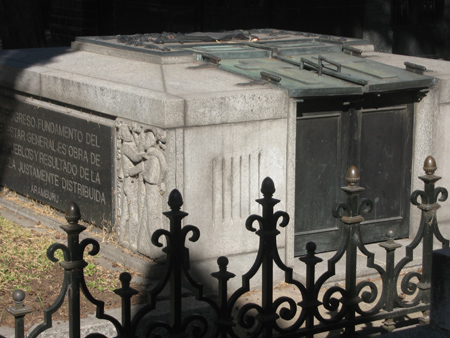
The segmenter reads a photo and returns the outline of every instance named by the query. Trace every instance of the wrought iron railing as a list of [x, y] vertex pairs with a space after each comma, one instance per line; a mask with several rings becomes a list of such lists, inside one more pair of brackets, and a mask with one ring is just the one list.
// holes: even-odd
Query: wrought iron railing
[[[449, 243], [441, 234], [438, 227], [436, 212], [440, 206], [437, 201], [445, 201], [448, 196], [447, 189], [434, 186], [440, 177], [434, 175], [436, 164], [432, 157], [428, 157], [424, 164], [425, 176], [418, 177], [424, 182], [424, 191], [413, 191], [410, 201], [422, 211], [422, 217], [418, 233], [406, 249], [406, 256], [395, 265], [395, 252], [401, 245], [394, 241], [394, 233], [389, 231], [385, 242], [379, 244], [386, 250], [386, 262], [384, 268], [375, 262], [374, 254], [368, 250], [361, 240], [360, 226], [363, 219], [362, 213], [372, 211], [372, 201], [365, 199], [359, 200], [359, 194], [365, 189], [359, 186], [359, 173], [355, 167], [350, 167], [346, 178], [348, 185], [342, 189], [347, 196], [346, 202], [338, 205], [332, 213], [341, 220], [341, 243], [333, 257], [328, 260], [328, 270], [318, 277], [314, 269], [323, 260], [315, 254], [316, 244], [307, 243], [307, 255], [299, 259], [305, 264], [306, 283], [301, 283], [293, 278], [293, 269], [284, 264], [279, 255], [277, 243], [278, 227], [287, 227], [290, 215], [282, 211], [274, 211], [274, 206], [280, 201], [272, 197], [275, 191], [274, 182], [269, 178], [263, 180], [261, 190], [263, 198], [256, 200], [262, 206], [262, 215], [251, 215], [246, 222], [246, 228], [260, 237], [257, 256], [253, 266], [242, 277], [242, 286], [229, 295], [228, 281], [236, 276], [227, 270], [228, 260], [225, 256], [218, 259], [219, 271], [212, 273], [218, 284], [218, 294], [214, 297], [204, 296], [202, 285], [198, 284], [190, 274], [189, 250], [185, 245], [186, 238], [195, 243], [200, 237], [200, 230], [193, 225], [182, 226], [182, 220], [189, 214], [180, 210], [183, 202], [180, 192], [176, 190], [171, 191], [168, 203], [171, 210], [163, 214], [170, 219], [170, 230], [157, 230], [152, 236], [152, 244], [161, 247], [161, 237], [166, 239], [167, 246], [163, 249], [167, 256], [164, 275], [149, 293], [149, 302], [132, 316], [130, 300], [138, 292], [130, 287], [131, 275], [123, 272], [120, 277], [122, 287], [114, 292], [122, 298], [122, 317], [120, 321], [104, 313], [104, 302], [93, 298], [86, 285], [83, 272], [86, 265], [82, 255], [87, 246], [91, 245], [90, 255], [98, 254], [100, 247], [98, 242], [90, 238], [79, 241], [79, 235], [86, 228], [78, 223], [80, 211], [75, 203], [71, 203], [66, 213], [67, 225], [62, 226], [68, 237], [68, 245], [54, 244], [48, 248], [48, 258], [56, 262], [55, 252], [60, 249], [64, 254], [64, 261], [60, 262], [65, 271], [63, 284], [57, 300], [44, 311], [44, 322], [36, 327], [27, 337], [34, 338], [52, 326], [52, 315], [62, 305], [66, 292], [69, 297], [69, 327], [70, 337], [80, 337], [80, 292], [97, 307], [96, 317], [110, 321], [117, 330], [117, 337], [302, 337], [312, 337], [317, 333], [340, 329], [348, 336], [353, 336], [356, 325], [382, 320], [384, 329], [389, 331], [395, 328], [394, 318], [417, 312], [426, 313], [429, 309], [431, 273], [431, 257], [434, 237], [442, 243], [442, 247], [448, 247]], [[15, 338], [24, 338], [24, 316], [32, 310], [23, 305], [24, 292], [19, 290], [13, 293], [15, 305], [7, 310], [15, 317]], [[183, 312], [182, 282], [183, 276], [195, 292], [195, 298], [208, 308], [207, 314]], [[157, 307], [158, 297], [166, 285], [170, 285], [170, 315], [166, 322], [148, 320], [148, 315]], [[276, 266], [284, 272], [286, 283], [293, 285], [298, 292], [299, 301], [286, 296], [275, 298], [273, 270]], [[367, 267], [375, 269], [381, 278], [381, 288], [371, 280], [357, 281], [357, 249], [367, 257]], [[260, 269], [262, 273], [261, 303], [241, 302], [244, 294], [250, 290], [250, 281]], [[336, 272], [336, 265], [345, 256], [345, 287], [335, 285], [322, 292], [324, 286]], [[422, 272], [412, 271], [402, 275], [406, 265], [413, 260], [413, 251], [423, 242]], [[86, 337], [106, 337], [97, 332]]]

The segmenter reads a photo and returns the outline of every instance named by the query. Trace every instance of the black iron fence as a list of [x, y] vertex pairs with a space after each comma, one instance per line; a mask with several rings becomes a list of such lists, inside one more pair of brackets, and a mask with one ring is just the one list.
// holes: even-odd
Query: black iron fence
[[[36, 327], [27, 337], [34, 338], [52, 326], [52, 315], [62, 304], [67, 292], [69, 305], [69, 327], [70, 337], [80, 337], [80, 292], [96, 306], [96, 317], [111, 322], [117, 331], [117, 337], [303, 337], [312, 337], [317, 333], [339, 329], [343, 331], [345, 336], [354, 336], [356, 325], [383, 320], [383, 328], [388, 331], [395, 328], [395, 319], [411, 313], [422, 312], [426, 317], [430, 300], [431, 264], [434, 236], [446, 248], [450, 243], [439, 232], [436, 214], [440, 201], [445, 201], [449, 195], [446, 189], [434, 185], [441, 178], [434, 175], [436, 164], [432, 157], [428, 157], [424, 164], [425, 176], [418, 177], [424, 182], [424, 190], [413, 191], [410, 201], [421, 210], [422, 216], [418, 233], [406, 249], [406, 256], [395, 264], [395, 252], [401, 245], [395, 242], [393, 232], [388, 232], [386, 241], [380, 244], [386, 251], [386, 262], [384, 267], [376, 263], [374, 254], [368, 250], [361, 240], [360, 226], [364, 218], [361, 214], [372, 210], [372, 202], [367, 199], [360, 200], [359, 195], [364, 189], [358, 185], [360, 178], [356, 167], [350, 167], [346, 178], [348, 185], [342, 188], [348, 199], [335, 208], [333, 215], [341, 220], [341, 243], [336, 253], [328, 262], [328, 270], [318, 277], [314, 269], [323, 260], [315, 254], [315, 243], [307, 243], [307, 255], [299, 259], [305, 263], [306, 283], [301, 283], [293, 278], [293, 270], [285, 265], [279, 255], [277, 244], [278, 227], [287, 227], [290, 215], [282, 211], [274, 211], [274, 206], [280, 201], [273, 198], [275, 187], [272, 179], [266, 178], [262, 183], [261, 191], [264, 197], [255, 201], [262, 206], [262, 215], [250, 215], [246, 222], [246, 228], [259, 236], [259, 249], [253, 266], [242, 277], [242, 286], [230, 294], [227, 281], [236, 276], [227, 270], [228, 259], [222, 256], [217, 260], [219, 271], [212, 273], [218, 284], [218, 293], [213, 297], [204, 295], [203, 288], [190, 274], [189, 250], [185, 245], [186, 238], [195, 243], [201, 232], [193, 225], [182, 226], [182, 220], [189, 214], [180, 210], [183, 202], [180, 192], [176, 190], [171, 191], [168, 203], [171, 210], [163, 214], [170, 219], [170, 230], [157, 230], [152, 236], [153, 245], [162, 247], [161, 238], [165, 238], [167, 243], [164, 249], [166, 255], [165, 274], [149, 293], [149, 301], [132, 316], [130, 300], [138, 292], [130, 287], [131, 275], [125, 272], [120, 277], [122, 287], [114, 291], [122, 300], [122, 317], [120, 321], [104, 313], [104, 302], [93, 298], [86, 285], [83, 270], [87, 264], [82, 257], [86, 247], [91, 246], [90, 255], [96, 255], [100, 249], [98, 242], [90, 238], [79, 241], [79, 235], [86, 228], [78, 223], [80, 211], [76, 203], [71, 203], [66, 213], [68, 224], [61, 227], [68, 235], [68, 245], [52, 244], [47, 253], [49, 260], [56, 261], [55, 252], [60, 249], [64, 255], [64, 261], [59, 262], [65, 271], [63, 284], [57, 300], [44, 311], [44, 322]], [[14, 305], [7, 310], [15, 317], [15, 338], [24, 338], [24, 318], [31, 310], [23, 304], [25, 293], [19, 290], [13, 293]], [[298, 292], [298, 301], [286, 296], [275, 298], [273, 270], [276, 266], [284, 272], [286, 283], [293, 285]], [[183, 312], [182, 277], [194, 290], [196, 300], [203, 303], [209, 310], [202, 313]], [[167, 321], [147, 319], [158, 304], [158, 297], [166, 285], [170, 285], [170, 313]], [[376, 270], [381, 280], [381, 287], [371, 280], [357, 281], [357, 249], [367, 257], [367, 266]], [[243, 297], [250, 289], [250, 281], [260, 269], [262, 273], [261, 303], [241, 302]], [[345, 287], [335, 285], [321, 292], [325, 284], [335, 273], [337, 262], [343, 258], [345, 253]], [[403, 273], [407, 264], [413, 260], [413, 253], [421, 241], [423, 245], [422, 270]], [[106, 337], [97, 332], [86, 337]]]

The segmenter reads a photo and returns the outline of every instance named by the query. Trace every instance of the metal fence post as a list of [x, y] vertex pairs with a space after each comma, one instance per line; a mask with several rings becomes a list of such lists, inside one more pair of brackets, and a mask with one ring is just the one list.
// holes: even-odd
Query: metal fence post
[[[238, 324], [248, 329], [255, 324], [256, 328], [252, 332], [248, 332], [249, 336], [256, 337], [261, 334], [265, 337], [272, 337], [274, 329], [281, 331], [277, 324], [277, 318], [286, 319], [291, 311], [281, 311], [277, 314], [277, 308], [280, 304], [279, 299], [274, 302], [273, 295], [274, 277], [273, 275], [274, 263], [285, 272], [286, 282], [292, 283], [292, 269], [284, 265], [279, 255], [276, 238], [280, 233], [276, 226], [285, 227], [289, 224], [289, 215], [283, 211], [278, 211], [274, 213], [274, 206], [281, 201], [272, 197], [275, 192], [275, 186], [273, 180], [266, 176], [261, 185], [261, 192], [264, 197], [256, 200], [262, 207], [262, 216], [258, 215], [252, 215], [247, 218], [246, 223], [247, 230], [254, 232], [259, 236], [259, 244], [257, 257], [249, 271], [242, 276], [242, 286], [233, 293], [228, 302], [229, 309], [233, 308], [237, 301], [245, 292], [249, 291], [250, 280], [258, 271], [261, 267], [262, 273], [262, 283], [261, 306], [254, 303], [247, 304], [238, 311], [237, 318]], [[291, 301], [289, 305], [294, 313], [295, 302]], [[259, 229], [253, 228], [254, 223], [259, 225]], [[230, 332], [231, 336], [236, 337], [236, 332]], [[252, 310], [256, 311], [256, 314], [251, 314]]]
[[67, 246], [60, 243], [55, 243], [50, 246], [47, 251], [47, 255], [48, 259], [54, 262], [60, 261], [55, 255], [55, 251], [62, 250], [65, 260], [60, 262], [61, 267], [64, 268], [64, 278], [59, 295], [52, 305], [44, 310], [44, 322], [36, 327], [29, 335], [30, 338], [35, 338], [44, 331], [52, 327], [52, 315], [61, 307], [64, 302], [65, 295], [68, 294], [69, 306], [69, 338], [79, 338], [81, 334], [80, 331], [80, 293], [82, 292], [88, 300], [96, 306], [96, 318], [109, 320], [116, 328], [121, 333], [121, 328], [120, 323], [112, 317], [104, 314], [104, 303], [94, 298], [90, 293], [86, 285], [84, 277], [84, 269], [87, 265], [83, 258], [83, 254], [86, 247], [90, 245], [92, 247], [88, 254], [94, 256], [100, 251], [100, 246], [98, 242], [92, 238], [88, 238], [84, 239], [80, 242], [79, 234], [87, 228], [77, 223], [81, 217], [80, 209], [76, 203], [70, 202], [66, 211], [66, 219], [69, 224], [60, 226], [67, 234]]
[[12, 295], [13, 299], [16, 305], [7, 309], [8, 312], [15, 317], [15, 338], [25, 338], [24, 329], [24, 319], [25, 315], [32, 312], [32, 310], [24, 305], [23, 301], [25, 297], [25, 292], [22, 290], [15, 290]]
[[70, 253], [69, 259], [59, 263], [65, 270], [65, 274], [68, 278], [69, 320], [69, 334], [70, 338], [80, 338], [80, 278], [82, 278], [83, 270], [87, 264], [83, 259], [83, 251], [80, 246], [79, 239], [79, 234], [87, 228], [77, 223], [81, 218], [80, 210], [77, 204], [73, 203], [70, 203], [66, 212], [66, 219], [69, 224], [60, 227], [68, 234], [68, 244], [67, 246]]
[[217, 321], [218, 331], [220, 337], [225, 338], [228, 336], [227, 332], [229, 328], [233, 325], [231, 314], [228, 310], [227, 304], [228, 284], [228, 280], [235, 277], [235, 275], [227, 270], [227, 266], [229, 262], [228, 257], [222, 256], [218, 258], [217, 262], [219, 266], [219, 271], [210, 275], [218, 280], [218, 315], [219, 317]]
[[122, 313], [122, 328], [123, 332], [118, 336], [127, 337], [132, 337], [131, 316], [131, 298], [135, 295], [139, 293], [138, 291], [130, 287], [130, 282], [132, 278], [128, 272], [124, 272], [120, 274], [121, 288], [113, 291], [122, 298], [122, 302], [121, 307]]
[[[422, 279], [416, 287], [423, 291], [422, 302], [426, 304], [430, 304], [430, 293], [432, 261], [433, 242], [434, 234], [443, 243], [443, 247], [448, 247], [449, 241], [443, 238], [439, 231], [436, 213], [440, 206], [437, 202], [439, 194], [442, 194], [438, 201], [445, 201], [448, 197], [447, 189], [440, 187], [435, 188], [435, 183], [442, 177], [434, 175], [437, 168], [435, 160], [432, 156], [428, 156], [424, 163], [424, 167], [425, 175], [419, 177], [424, 183], [424, 191], [417, 190], [412, 193], [411, 198], [411, 203], [417, 206], [421, 211], [421, 222], [420, 227], [423, 231]], [[419, 195], [421, 198], [421, 203], [418, 202]]]
[[[379, 244], [379, 246], [385, 249], [386, 253], [386, 269], [385, 267], [386, 274], [383, 280], [383, 292], [386, 296], [385, 303], [383, 309], [389, 312], [393, 311], [394, 307], [397, 288], [395, 284], [396, 281], [394, 272], [395, 264], [395, 250], [401, 247], [402, 245], [394, 242], [395, 234], [393, 230], [389, 230], [386, 234], [387, 240]], [[393, 331], [395, 327], [395, 321], [391, 318], [387, 318], [383, 323], [383, 327], [389, 332]]]
[[[305, 309], [307, 313], [306, 324], [306, 329], [312, 329], [314, 326], [314, 321], [318, 306], [321, 304], [317, 299], [318, 295], [315, 291], [315, 266], [324, 260], [314, 254], [317, 247], [314, 242], [308, 242], [306, 245], [307, 252], [306, 256], [300, 258], [300, 260], [306, 264], [306, 290], [305, 299], [301, 302], [298, 305]], [[314, 335], [307, 335], [308, 338], [312, 338]]]
[[[346, 291], [346, 295], [343, 300], [343, 304], [346, 308], [346, 313], [345, 318], [351, 323], [355, 318], [356, 308], [361, 299], [358, 295], [356, 279], [357, 249], [361, 240], [359, 231], [360, 226], [364, 219], [361, 215], [362, 211], [370, 212], [372, 209], [372, 201], [365, 199], [359, 200], [359, 194], [366, 189], [359, 186], [360, 177], [358, 169], [352, 165], [348, 170], [346, 176], [347, 186], [340, 188], [347, 194], [347, 201], [338, 205], [333, 212], [334, 216], [339, 218], [344, 225], [347, 241], [341, 243], [345, 245], [346, 257], [346, 275], [345, 279]], [[355, 332], [355, 324], [350, 324], [345, 326], [345, 336], [353, 336]], [[340, 217], [340, 210], [344, 211], [347, 215]]]
[[[189, 270], [189, 259], [188, 252], [184, 245], [185, 232], [189, 228], [184, 228], [182, 232], [182, 220], [189, 214], [180, 210], [183, 203], [182, 197], [178, 190], [173, 190], [169, 196], [169, 200], [168, 203], [172, 211], [164, 212], [163, 214], [170, 219], [170, 239], [165, 250], [167, 254], [167, 261], [170, 271], [169, 284], [170, 282], [170, 321], [172, 333], [180, 334], [183, 332], [182, 319], [182, 290], [181, 282], [183, 269]], [[197, 229], [196, 233], [199, 238], [199, 233]]]

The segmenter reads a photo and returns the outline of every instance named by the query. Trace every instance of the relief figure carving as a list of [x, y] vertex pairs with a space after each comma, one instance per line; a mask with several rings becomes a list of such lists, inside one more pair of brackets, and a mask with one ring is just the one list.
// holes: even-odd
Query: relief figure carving
[[151, 237], [153, 231], [161, 227], [162, 223], [162, 200], [161, 196], [165, 193], [165, 189], [164, 180], [167, 169], [165, 158], [160, 146], [162, 143], [158, 144], [155, 133], [146, 133], [144, 143], [146, 158], [144, 162], [144, 168], [142, 176], [145, 187], [145, 202], [142, 216], [143, 224], [147, 225], [140, 227], [138, 239], [138, 252], [145, 255], [149, 256], [152, 248]]
[[164, 153], [166, 137], [166, 132], [160, 129], [135, 123], [122, 123], [118, 127], [118, 153], [119, 165], [117, 191], [118, 218], [117, 229], [120, 244], [132, 250], [150, 257], [152, 252], [151, 233], [162, 226], [162, 205], [165, 188], [164, 180], [167, 172], [167, 167]]

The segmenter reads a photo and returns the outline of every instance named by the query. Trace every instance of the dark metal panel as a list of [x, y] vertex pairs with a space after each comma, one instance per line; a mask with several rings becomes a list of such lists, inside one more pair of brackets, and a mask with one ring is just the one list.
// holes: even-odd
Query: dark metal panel
[[[385, 232], [383, 228], [391, 227], [395, 229], [397, 236], [402, 237], [409, 236], [409, 200], [411, 181], [413, 109], [410, 104], [409, 107], [399, 107], [358, 112], [361, 131], [361, 139], [359, 157], [359, 165], [361, 176], [361, 184], [366, 190], [363, 196], [372, 200], [374, 204], [373, 212], [365, 216], [366, 220], [363, 233], [363, 237], [370, 241], [376, 241], [385, 239]], [[370, 230], [366, 225], [370, 223]]]
[[338, 228], [335, 227], [322, 231], [303, 233], [301, 235], [297, 234], [294, 240], [294, 254], [296, 257], [305, 255], [307, 252], [306, 247], [307, 243], [311, 242], [315, 243], [317, 247], [316, 250], [317, 253], [324, 252], [332, 251], [337, 249], [341, 239], [340, 232]]
[[338, 229], [338, 220], [332, 216], [331, 210], [341, 194], [340, 187], [345, 169], [343, 165], [346, 161], [348, 143], [346, 138], [348, 119], [345, 113], [339, 112], [329, 112], [320, 114], [305, 114], [297, 120], [296, 179], [296, 207], [295, 224], [296, 242], [295, 247], [296, 255], [304, 253], [306, 240], [315, 240], [320, 251], [326, 251], [336, 247], [328, 244], [338, 242], [329, 240], [337, 236], [333, 233]]
[[[339, 188], [339, 177], [335, 176], [339, 170], [341, 159], [342, 136], [341, 113], [303, 117], [297, 120], [297, 139], [301, 146], [297, 148], [296, 157], [297, 172], [296, 179], [296, 194], [298, 203], [308, 212], [300, 212], [296, 217], [296, 232], [308, 231], [314, 229], [320, 229], [334, 227], [337, 223], [329, 211], [335, 202]], [[307, 191], [312, 193], [305, 193]]]
[[[374, 210], [365, 216], [366, 220], [362, 224], [362, 237], [365, 242], [383, 241], [387, 230], [394, 230], [397, 237], [406, 237], [409, 233], [409, 200], [411, 180], [413, 109], [413, 104], [404, 104], [393, 107], [362, 109], [365, 103], [370, 107], [383, 106], [383, 102], [399, 104], [410, 99], [409, 95], [392, 94], [377, 98], [368, 95], [367, 102], [350, 100], [345, 104], [341, 101], [341, 111], [326, 111], [313, 113], [307, 112], [318, 101], [308, 104], [306, 100], [298, 104], [297, 136], [296, 163], [296, 205], [295, 228], [295, 255], [302, 255], [306, 253], [305, 246], [308, 241], [314, 241], [318, 246], [318, 251], [327, 251], [336, 249], [338, 240], [337, 225], [331, 215], [331, 211], [336, 203], [342, 199], [342, 192], [336, 188], [345, 184], [344, 174], [349, 166], [355, 165], [360, 169], [361, 177], [360, 185], [366, 189], [360, 196], [371, 199], [374, 203]], [[324, 107], [328, 104], [339, 109], [338, 101], [325, 100]]]

